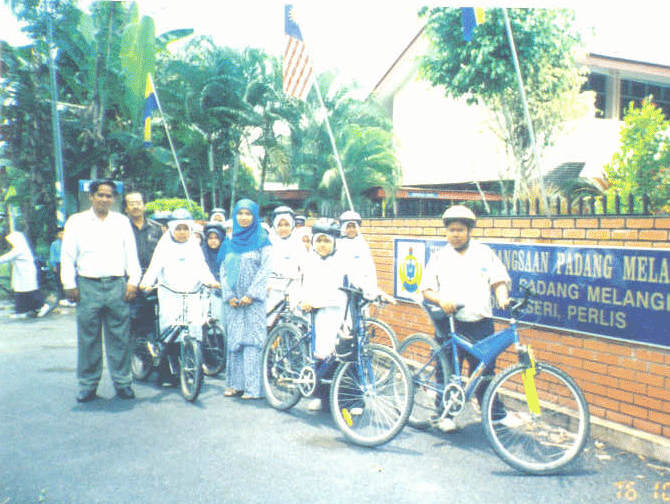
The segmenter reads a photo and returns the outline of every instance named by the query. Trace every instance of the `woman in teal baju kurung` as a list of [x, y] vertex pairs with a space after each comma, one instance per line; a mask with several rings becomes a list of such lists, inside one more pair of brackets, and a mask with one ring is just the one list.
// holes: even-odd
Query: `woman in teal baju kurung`
[[271, 271], [270, 250], [267, 232], [261, 227], [257, 204], [250, 200], [244, 199], [237, 202], [233, 211], [233, 235], [230, 242], [226, 247], [225, 257], [221, 265], [222, 298], [227, 307], [224, 311], [228, 342], [226, 378], [228, 388], [224, 394], [228, 396], [241, 394], [244, 399], [262, 398], [262, 351], [267, 335], [265, 307], [267, 295], [267, 280]]

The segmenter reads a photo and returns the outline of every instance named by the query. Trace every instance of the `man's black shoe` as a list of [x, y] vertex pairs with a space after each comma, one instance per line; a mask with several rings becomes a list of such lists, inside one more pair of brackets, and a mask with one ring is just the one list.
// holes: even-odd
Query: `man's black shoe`
[[75, 400], [79, 403], [85, 403], [90, 402], [96, 399], [97, 398], [96, 391], [95, 389], [91, 390], [85, 391], [80, 391]]
[[128, 387], [118, 388], [116, 391], [116, 395], [121, 399], [132, 399], [136, 398], [134, 392], [130, 386], [126, 386]]

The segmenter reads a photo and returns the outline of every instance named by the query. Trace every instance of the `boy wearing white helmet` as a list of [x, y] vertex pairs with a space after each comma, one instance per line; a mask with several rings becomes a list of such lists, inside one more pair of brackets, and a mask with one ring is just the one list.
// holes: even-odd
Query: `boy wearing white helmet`
[[[494, 293], [498, 305], [502, 308], [506, 307], [509, 301], [509, 292], [510, 278], [504, 266], [491, 248], [471, 238], [471, 232], [476, 223], [476, 217], [470, 209], [461, 205], [456, 205], [447, 209], [443, 215], [443, 222], [447, 230], [447, 245], [432, 255], [425, 269], [421, 285], [424, 299], [440, 306], [445, 314], [455, 314], [457, 332], [477, 342], [495, 332], [492, 317], [491, 293]], [[455, 430], [456, 426], [451, 418], [447, 417], [440, 422], [439, 428], [446, 432]], [[477, 390], [476, 395], [480, 403], [487, 384], [485, 381]], [[473, 357], [467, 356], [471, 373], [478, 363]], [[492, 375], [495, 367], [495, 363], [484, 371], [484, 375]], [[457, 311], [458, 304], [464, 307]]]

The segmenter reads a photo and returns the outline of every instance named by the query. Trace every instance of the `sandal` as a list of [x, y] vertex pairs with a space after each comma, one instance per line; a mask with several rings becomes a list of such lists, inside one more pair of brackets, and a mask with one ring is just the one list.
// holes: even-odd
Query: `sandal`
[[251, 400], [260, 399], [260, 397], [254, 396], [247, 394], [243, 394], [241, 397], [241, 399], [246, 400]]
[[227, 397], [231, 397], [239, 395], [240, 395], [244, 392], [242, 390], [230, 389], [229, 389], [224, 392], [224, 396]]

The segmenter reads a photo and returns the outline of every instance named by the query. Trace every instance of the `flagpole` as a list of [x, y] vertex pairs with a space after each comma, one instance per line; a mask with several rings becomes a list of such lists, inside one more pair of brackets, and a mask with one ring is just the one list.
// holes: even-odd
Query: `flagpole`
[[158, 96], [152, 77], [150, 73], [147, 73], [148, 77], [151, 83], [152, 90], [153, 90], [159, 112], [161, 115], [162, 121], [171, 150], [179, 175], [182, 186], [184, 190], [189, 207], [191, 207], [191, 200], [188, 191], [178, 159], [169, 131], [165, 117]]
[[342, 181], [345, 194], [350, 210], [354, 211], [354, 208], [347, 183], [345, 177], [343, 169], [333, 134], [328, 117], [328, 111], [324, 103], [317, 80], [315, 77], [314, 82], [314, 86], [321, 106], [324, 112], [325, 121], [327, 130], [335, 157], [339, 173]]
[[539, 185], [547, 216], [551, 216], [551, 213], [545, 189], [537, 148], [532, 122], [530, 116], [519, 64], [508, 13], [506, 8], [502, 8], [509, 42], [511, 50], [523, 106], [525, 120], [527, 125], [534, 157], [539, 176]]

